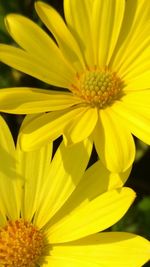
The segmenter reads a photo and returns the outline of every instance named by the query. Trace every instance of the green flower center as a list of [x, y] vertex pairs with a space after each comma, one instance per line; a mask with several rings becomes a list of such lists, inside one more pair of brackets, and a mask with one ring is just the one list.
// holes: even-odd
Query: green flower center
[[70, 90], [75, 94], [85, 100], [88, 103], [93, 105], [91, 106], [96, 106], [99, 108], [103, 108], [112, 103], [115, 99], [119, 98], [120, 94], [122, 90], [123, 84], [122, 80], [119, 78], [115, 72], [111, 72], [108, 68], [105, 68], [101, 70], [88, 70], [80, 75], [77, 75], [76, 79], [74, 84], [72, 85]]
[[7, 225], [4, 227], [0, 229], [0, 266], [11, 267], [35, 267], [40, 257], [43, 253], [44, 243], [44, 238], [42, 233], [34, 226], [30, 223], [22, 219], [18, 219], [20, 220], [12, 221], [8, 221]]

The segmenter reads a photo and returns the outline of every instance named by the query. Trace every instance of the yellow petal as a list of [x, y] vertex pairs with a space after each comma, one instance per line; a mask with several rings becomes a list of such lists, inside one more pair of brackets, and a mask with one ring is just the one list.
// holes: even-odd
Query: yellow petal
[[140, 90], [138, 91], [145, 89], [149, 89], [150, 85], [150, 72], [149, 70], [145, 70], [145, 72], [139, 75], [134, 77], [131, 79], [126, 79], [126, 84], [123, 90], [128, 93], [131, 92], [137, 91]]
[[75, 190], [70, 197], [66, 202], [62, 208], [62, 209], [58, 211], [56, 215], [51, 219], [51, 224], [54, 224], [61, 219], [72, 212], [73, 210], [78, 209], [85, 206], [95, 198], [101, 194], [102, 194], [113, 189], [121, 188], [126, 181], [129, 176], [131, 169], [131, 168], [126, 171], [126, 172], [118, 174], [119, 173], [112, 173], [106, 169], [104, 165], [100, 162], [102, 161], [98, 161], [90, 167], [84, 174], [78, 185]]
[[16, 219], [20, 216], [21, 194], [21, 189], [23, 182], [22, 176], [16, 171], [16, 167], [17, 161], [15, 147], [12, 135], [6, 123], [2, 117], [0, 115], [0, 128], [1, 126], [0, 135], [0, 206], [2, 217], [0, 221], [0, 223], [4, 222], [5, 218], [4, 216], [7, 216], [7, 218], [12, 219]]
[[[0, 155], [4, 154], [4, 152], [3, 154], [4, 151], [6, 156], [10, 157], [9, 161], [11, 162], [11, 156], [14, 157], [15, 151], [15, 146], [11, 132], [7, 124], [3, 118], [4, 117], [0, 116], [0, 129], [1, 127], [0, 134], [0, 140], [1, 138], [0, 147], [1, 151]], [[9, 164], [8, 165], [6, 164], [7, 168]], [[2, 162], [5, 163], [5, 162], [6, 161]]]
[[41, 199], [41, 189], [48, 178], [49, 171], [51, 158], [52, 154], [52, 143], [49, 142], [46, 146], [42, 147], [38, 150], [34, 151], [28, 153], [20, 151], [19, 147], [18, 146], [17, 153], [17, 169], [24, 179], [24, 194], [22, 202], [22, 207], [21, 211], [23, 218], [24, 218], [29, 221], [32, 221]]
[[100, 113], [100, 118], [95, 129], [93, 137], [94, 142], [98, 153], [100, 158], [107, 168], [113, 172], [121, 172], [127, 170], [132, 164], [134, 160], [135, 156], [135, 147], [133, 139], [131, 134], [128, 128], [124, 127], [124, 126], [121, 120], [116, 115], [113, 111], [111, 107], [107, 108], [109, 109], [101, 110]]
[[53, 34], [61, 50], [65, 56], [77, 69], [77, 70], [81, 70], [83, 65], [84, 68], [84, 62], [82, 54], [78, 45], [76, 41], [64, 22], [62, 18], [57, 11], [49, 5], [45, 3], [39, 1], [35, 3], [35, 7], [38, 14], [41, 19], [47, 27]]
[[82, 114], [81, 111], [74, 121], [70, 122], [65, 128], [63, 133], [65, 134], [67, 144], [70, 144], [79, 142], [89, 137], [93, 130], [96, 124], [98, 117], [97, 110], [96, 108], [92, 108], [86, 107], [82, 110]]
[[82, 112], [83, 108], [81, 107], [77, 108], [67, 109], [63, 111], [57, 111], [44, 114], [38, 116], [30, 122], [21, 128], [20, 137], [20, 145], [22, 149], [26, 151], [33, 150], [38, 148], [49, 140], [53, 140], [57, 138], [61, 135], [62, 135], [63, 131], [67, 124], [81, 112]]
[[65, 147], [64, 143], [61, 144], [56, 153], [52, 161], [49, 173], [47, 173], [47, 179], [44, 183], [39, 194], [40, 202], [39, 208], [37, 205], [38, 212], [35, 215], [35, 222], [40, 228], [44, 226], [52, 217], [63, 205], [68, 198], [76, 187], [80, 180], [87, 166], [92, 149], [92, 145], [90, 141], [86, 140], [85, 142], [79, 143], [70, 148], [71, 147]]
[[83, 1], [77, 0], [72, 1], [68, 0], [64, 0], [64, 8], [65, 18], [68, 26], [72, 34], [73, 34], [79, 45], [79, 46], [83, 52], [83, 57], [84, 55], [86, 63], [89, 67], [89, 65], [93, 66], [94, 64], [93, 47], [91, 35], [92, 37], [92, 33], [91, 16], [93, 5], [93, 1], [89, 0], [81, 0]]
[[9, 32], [9, 33], [19, 45], [20, 46], [26, 51], [38, 58], [41, 58], [42, 60], [47, 62], [47, 66], [54, 72], [58, 74], [60, 71], [60, 75], [62, 70], [68, 75], [73, 75], [74, 71], [71, 66], [65, 59], [57, 46], [53, 40], [37, 25], [29, 19], [23, 16], [16, 14], [10, 14], [5, 18], [7, 28]]
[[66, 242], [79, 239], [95, 233], [104, 230], [112, 225], [118, 221], [126, 212], [132, 203], [135, 197], [135, 193], [131, 189], [127, 188], [121, 188], [123, 189], [113, 190], [109, 191], [95, 198], [82, 207], [77, 208], [55, 223], [49, 227], [48, 232], [48, 237], [51, 243], [59, 243]]
[[50, 256], [45, 258], [44, 259], [45, 263], [42, 263], [42, 267], [48, 267], [46, 266], [55, 267], [78, 267], [76, 266], [81, 267], [97, 267], [97, 265], [95, 266], [93, 266], [93, 263], [90, 263], [85, 261], [85, 262], [78, 260], [77, 260], [74, 258], [64, 257]]
[[2, 227], [6, 225], [7, 221], [6, 214], [5, 213], [5, 209], [4, 205], [0, 202], [0, 227]]
[[116, 1], [108, 0], [95, 0], [93, 6], [92, 23], [93, 31], [93, 39], [95, 54], [95, 58], [96, 56], [97, 60], [96, 64], [101, 67], [102, 66], [108, 65], [109, 62], [116, 44], [119, 34], [123, 18], [125, 5], [125, 1], [123, 0], [114, 0]]
[[50, 90], [46, 90], [33, 88], [9, 88], [5, 89], [1, 89], [0, 94], [0, 111], [15, 114], [27, 114], [40, 113], [55, 110], [61, 110], [77, 104], [81, 102], [81, 100], [70, 93], [60, 92]]
[[131, 92], [123, 96], [121, 100], [124, 103], [130, 105], [130, 107], [136, 107], [136, 105], [139, 109], [143, 109], [146, 113], [146, 109], [149, 114], [150, 112], [150, 89], [147, 90], [143, 90], [135, 92]]
[[0, 44], [0, 60], [4, 63], [20, 71], [30, 75], [36, 78], [49, 84], [50, 84], [62, 87], [68, 87], [68, 86], [72, 81], [72, 77], [74, 77], [74, 73], [70, 75], [70, 72], [60, 63], [62, 62], [57, 62], [57, 70], [56, 72], [52, 62], [56, 62], [55, 58], [51, 58], [50, 57], [51, 63], [41, 57], [35, 56], [33, 53], [31, 54], [21, 49], [7, 45]]
[[[118, 71], [118, 72], [125, 82], [125, 84], [128, 84], [130, 80], [134, 79], [139, 76], [149, 71], [150, 67], [150, 55], [149, 51], [150, 43], [150, 38], [149, 34], [150, 30], [150, 24], [146, 24], [144, 30], [141, 32], [133, 45], [129, 45], [130, 48], [132, 49], [129, 55], [125, 53], [126, 57], [120, 67]], [[150, 78], [149, 80], [149, 85], [150, 83]]]
[[[104, 233], [96, 234], [78, 241], [69, 243], [62, 245], [53, 246], [51, 252], [51, 256], [48, 261], [51, 266], [58, 266], [56, 267], [64, 266], [68, 266], [70, 261], [70, 266], [89, 267], [95, 267], [99, 266], [108, 267], [140, 267], [150, 259], [150, 242], [142, 237], [132, 234], [128, 233], [116, 232], [111, 232], [109, 233]], [[63, 264], [66, 260], [66, 264], [61, 265], [61, 260], [63, 260]], [[53, 264], [56, 260], [56, 265]]]
[[134, 96], [130, 97], [130, 93], [129, 96], [125, 97], [120, 101], [116, 102], [115, 105], [112, 106], [112, 110], [114, 110], [117, 116], [118, 114], [120, 118], [123, 122], [126, 128], [128, 128], [133, 134], [144, 142], [148, 144], [150, 144], [150, 111], [149, 98], [147, 98], [147, 96], [149, 97], [149, 91], [145, 91], [137, 93], [135, 93], [135, 101], [133, 100]]
[[[80, 192], [82, 192], [81, 197], [81, 199], [86, 199], [85, 195], [90, 196], [89, 198], [91, 199], [107, 191], [118, 188], [123, 186], [128, 178], [131, 171], [131, 166], [127, 171], [120, 173], [113, 173], [108, 170], [102, 163], [99, 159], [98, 161], [89, 168], [88, 168], [83, 177], [78, 187], [79, 188], [76, 193], [76, 195], [78, 191], [80, 188]], [[78, 199], [76, 196], [76, 201], [78, 201], [79, 195], [78, 193]], [[74, 201], [72, 202], [75, 202], [75, 198]]]
[[122, 74], [126, 71], [128, 70], [127, 65], [131, 68], [133, 63], [137, 60], [140, 55], [140, 51], [144, 52], [145, 41], [146, 42], [147, 42], [149, 38], [149, 32], [147, 24], [148, 24], [150, 11], [150, 3], [146, 0], [141, 0], [136, 1], [126, 1], [126, 5], [123, 23], [122, 22], [122, 27], [115, 51], [115, 52], [112, 59], [112, 65], [111, 67], [116, 69], [117, 72], [119, 70]]

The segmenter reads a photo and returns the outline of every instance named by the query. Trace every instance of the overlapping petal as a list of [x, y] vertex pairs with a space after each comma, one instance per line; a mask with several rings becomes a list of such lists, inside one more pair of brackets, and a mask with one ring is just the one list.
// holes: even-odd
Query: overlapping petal
[[97, 162], [88, 168], [83, 175], [83, 176], [78, 185], [67, 201], [65, 203], [63, 206], [55, 215], [51, 220], [50, 224], [54, 224], [69, 214], [74, 210], [78, 209], [87, 205], [94, 199], [100, 195], [108, 191], [115, 189], [117, 189], [123, 186], [129, 176], [129, 174], [131, 170], [131, 168], [130, 168], [126, 171], [123, 173], [112, 173], [108, 170], [106, 168], [101, 162], [102, 161], [97, 161]]
[[149, 42], [149, 24], [150, 4], [147, 0], [137, 0], [135, 1], [126, 1], [126, 5], [124, 17], [120, 34], [119, 39], [116, 46], [112, 60], [112, 68], [115, 68], [116, 71], [121, 71], [119, 72], [123, 74], [123, 72], [128, 70], [127, 65], [130, 67], [134, 64], [134, 61], [138, 60], [138, 59], [140, 55], [140, 50], [144, 52], [144, 48], [146, 43]]
[[32, 221], [40, 201], [41, 201], [41, 197], [40, 193], [43, 186], [43, 182], [44, 182], [48, 179], [47, 174], [49, 171], [52, 153], [52, 143], [49, 142], [48, 144], [42, 147], [37, 151], [37, 150], [26, 153], [21, 151], [18, 146], [16, 151], [17, 159], [17, 165], [16, 170], [21, 174], [24, 179], [24, 190], [21, 208], [21, 214], [26, 220], [31, 221]]
[[[110, 171], [117, 172], [121, 172], [128, 169], [133, 162], [135, 154], [135, 148], [131, 132], [145, 142], [149, 144], [149, 104], [145, 94], [141, 95], [141, 103], [139, 97], [135, 96], [135, 100], [127, 95], [141, 90], [143, 92], [148, 90], [150, 82], [149, 67], [149, 30], [150, 26], [149, 22], [150, 4], [147, 0], [137, 0], [133, 1], [117, 0], [112, 1], [108, 0], [104, 1], [100, 0], [64, 0], [64, 11], [66, 20], [66, 24], [58, 13], [51, 7], [41, 2], [36, 2], [36, 9], [41, 19], [54, 36], [55, 42], [41, 29], [34, 23], [22, 16], [18, 15], [9, 15], [6, 19], [6, 24], [9, 32], [14, 39], [22, 49], [0, 44], [0, 56], [2, 61], [15, 68], [39, 79], [47, 83], [70, 89], [73, 82], [78, 81], [77, 89], [81, 90], [85, 69], [89, 72], [95, 70], [102, 72], [99, 67], [103, 67], [107, 66], [110, 72], [117, 72], [117, 77], [121, 78], [124, 85], [121, 99], [115, 99], [104, 108], [99, 106], [98, 102], [94, 103], [92, 93], [90, 102], [86, 103], [85, 98], [79, 100], [73, 93], [50, 93], [46, 95], [45, 91], [42, 92], [35, 89], [29, 93], [29, 87], [26, 91], [19, 91], [18, 96], [13, 103], [9, 93], [3, 95], [3, 91], [0, 99], [8, 99], [7, 104], [1, 102], [1, 110], [6, 112], [27, 113], [41, 113], [49, 111], [57, 111], [33, 117], [23, 125], [20, 137], [21, 147], [26, 150], [31, 150], [39, 147], [45, 143], [48, 139], [52, 140], [63, 134], [69, 145], [78, 142], [88, 137], [93, 133], [93, 140], [100, 158]], [[99, 118], [97, 122], [96, 109], [99, 109]], [[94, 90], [87, 86], [86, 93], [89, 94], [89, 90]], [[14, 98], [18, 92], [14, 91]], [[22, 26], [25, 28], [23, 33]], [[55, 19], [56, 23], [52, 23]], [[28, 38], [31, 34], [32, 38]], [[101, 90], [101, 88], [95, 90]]]
[[[81, 0], [83, 1], [77, 0], [72, 1], [68, 0], [64, 0], [64, 11], [67, 24], [70, 30], [76, 39], [81, 49], [83, 56], [84, 56], [86, 65], [94, 65], [93, 48], [92, 37], [91, 39], [92, 34], [91, 13], [92, 13], [93, 5], [95, 1], [87, 0]], [[78, 12], [74, 12], [75, 9]]]
[[[4, 222], [6, 222], [6, 216], [10, 219], [16, 219], [19, 215], [21, 202], [20, 204], [21, 198], [21, 187], [24, 181], [23, 178], [20, 173], [16, 171], [17, 159], [16, 159], [14, 142], [9, 129], [6, 123], [2, 117], [0, 115], [0, 123], [1, 127], [0, 134], [0, 186], [1, 190], [0, 199], [0, 204], [1, 214], [0, 225], [1, 227]], [[14, 203], [11, 206], [10, 203]]]
[[[24, 152], [20, 151], [19, 144], [15, 147], [10, 131], [4, 120], [0, 117], [1, 128], [0, 137], [3, 143], [0, 149], [2, 155], [2, 164], [6, 158], [7, 167], [14, 168], [14, 174], [4, 169], [5, 177], [2, 175], [0, 182], [1, 195], [0, 202], [0, 227], [7, 224], [7, 220], [17, 220], [21, 217], [34, 225], [43, 231], [50, 248], [47, 255], [43, 254], [40, 258], [38, 264], [41, 266], [67, 266], [96, 267], [102, 265], [107, 267], [111, 266], [132, 266], [130, 267], [140, 266], [150, 259], [150, 242], [143, 238], [138, 236], [126, 233], [96, 233], [104, 230], [116, 222], [123, 216], [130, 206], [135, 198], [135, 194], [133, 190], [122, 186], [126, 180], [130, 170], [120, 174], [115, 173], [111, 173], [104, 167], [100, 161], [96, 163], [84, 173], [92, 150], [92, 144], [88, 139], [71, 147], [66, 147], [63, 141], [52, 158], [52, 144], [50, 143], [36, 151], [32, 152]], [[39, 116], [37, 115], [28, 115], [22, 126], [26, 126]], [[135, 100], [131, 97], [128, 101], [132, 103]], [[102, 176], [96, 177], [102, 173]]]
[[52, 217], [63, 205], [77, 186], [87, 166], [92, 148], [91, 141], [87, 140], [82, 143], [78, 143], [78, 144], [72, 147], [66, 149], [64, 143], [61, 144], [57, 151], [51, 164], [51, 166], [43, 185], [40, 191], [39, 197], [41, 197], [40, 206], [37, 205], [37, 211], [35, 215], [35, 222], [41, 229]]
[[[150, 41], [149, 31], [150, 33], [150, 23], [146, 23], [145, 27], [141, 33], [140, 32], [134, 44], [132, 45], [130, 45], [130, 49], [132, 48], [130, 56], [124, 52], [125, 56], [124, 60], [120, 66], [118, 70], [117, 68], [118, 73], [124, 80], [126, 84], [130, 85], [130, 80], [134, 79], [139, 76], [148, 72], [150, 68], [150, 57], [149, 53]], [[150, 83], [150, 78], [149, 81]]]
[[32, 114], [45, 112], [55, 110], [62, 110], [75, 105], [81, 103], [81, 99], [75, 96], [68, 92], [68, 93], [41, 89], [23, 87], [21, 88], [13, 88], [1, 89], [0, 94], [0, 110], [4, 112], [8, 112], [14, 114]]
[[119, 101], [113, 106], [112, 107], [112, 111], [113, 109], [118, 116], [119, 114], [121, 121], [123, 118], [123, 122], [126, 128], [128, 128], [133, 134], [144, 142], [148, 144], [150, 144], [150, 113], [149, 98], [146, 97], [149, 96], [149, 91], [145, 91], [143, 92], [135, 93], [136, 105], [133, 99], [134, 97], [132, 94], [131, 98], [129, 94], [127, 97], [124, 97], [124, 100], [119, 102]]
[[74, 266], [85, 267], [95, 267], [99, 266], [108, 267], [112, 266], [115, 267], [127, 267], [125, 266], [135, 267], [135, 266], [139, 267], [148, 261], [150, 252], [150, 242], [139, 236], [133, 234], [125, 233], [109, 233], [105, 232], [107, 233], [102, 233], [93, 235], [89, 237], [73, 242], [61, 245], [53, 246], [51, 258], [49, 258], [48, 262], [51, 266], [55, 266], [59, 267], [63, 266], [67, 267], [71, 266], [76, 267]]
[[108, 0], [95, 0], [93, 4], [92, 23], [92, 35], [93, 39], [94, 49], [95, 58], [97, 59], [95, 63], [97, 66], [102, 67], [108, 64], [111, 57], [117, 41], [119, 35], [122, 22], [124, 13], [125, 5], [125, 1], [123, 0], [114, 0], [116, 1]]
[[67, 59], [72, 62], [72, 64], [78, 69], [76, 70], [81, 70], [85, 65], [82, 53], [78, 44], [73, 36], [65, 24], [61, 16], [49, 5], [45, 3], [39, 1], [35, 3], [35, 7], [38, 14], [41, 19], [50, 31], [54, 36], [61, 50]]
[[149, 76], [150, 78], [150, 72], [148, 68], [146, 71], [136, 76], [131, 78], [132, 79], [127, 80], [127, 82], [124, 88], [124, 90], [127, 94], [128, 93], [135, 91], [140, 91], [145, 89], [149, 89], [150, 80]]
[[67, 144], [71, 144], [79, 142], [89, 137], [94, 129], [97, 122], [98, 116], [97, 109], [95, 108], [84, 107], [86, 108], [82, 109], [78, 116], [72, 121], [68, 124], [66, 126], [63, 132]]
[[[35, 56], [35, 54], [31, 54], [19, 48], [14, 47], [7, 45], [0, 44], [0, 60], [10, 66], [16, 69], [32, 76], [46, 83], [51, 84], [62, 87], [68, 87], [68, 86], [72, 81], [72, 74], [68, 76], [69, 73], [67, 69], [65, 69], [61, 62], [58, 62], [57, 67], [57, 71], [55, 71], [48, 61], [40, 57]], [[51, 59], [51, 64], [55, 61], [55, 57], [54, 59]]]
[[[16, 14], [11, 14], [6, 17], [6, 25], [8, 30], [10, 34], [14, 39], [23, 49], [31, 54], [33, 54], [37, 57], [42, 58], [43, 62], [45, 60], [49, 66], [49, 68], [53, 70], [53, 72], [58, 73], [58, 71], [61, 75], [61, 71], [64, 69], [63, 74], [71, 75], [75, 72], [74, 71], [71, 65], [65, 59], [63, 55], [60, 50], [52, 39], [36, 24], [29, 19], [23, 16]], [[24, 31], [22, 31], [22, 26], [24, 29]], [[29, 36], [33, 36], [30, 39]], [[42, 50], [41, 47], [45, 47]]]
[[59, 243], [66, 242], [79, 239], [86, 236], [90, 235], [103, 230], [109, 227], [119, 220], [125, 213], [128, 209], [132, 203], [135, 197], [135, 193], [131, 189], [127, 188], [123, 188], [116, 190], [112, 190], [105, 193], [92, 200], [85, 205], [74, 210], [50, 226], [47, 232], [48, 237], [51, 243]]
[[83, 109], [85, 108], [78, 106], [75, 108], [65, 109], [65, 110], [47, 113], [45, 114], [39, 115], [35, 118], [34, 118], [27, 124], [24, 126], [23, 124], [20, 134], [20, 144], [23, 149], [28, 151], [39, 147], [44, 144], [49, 140], [53, 140], [59, 137], [59, 136], [63, 134], [64, 129], [68, 123], [85, 110]]
[[113, 172], [121, 172], [129, 168], [134, 160], [135, 154], [135, 147], [133, 139], [130, 132], [123, 124], [120, 118], [119, 119], [113, 111], [111, 107], [110, 108], [103, 110], [102, 109], [99, 113], [99, 120], [96, 127], [93, 135], [93, 139], [98, 153], [100, 158], [107, 168]]

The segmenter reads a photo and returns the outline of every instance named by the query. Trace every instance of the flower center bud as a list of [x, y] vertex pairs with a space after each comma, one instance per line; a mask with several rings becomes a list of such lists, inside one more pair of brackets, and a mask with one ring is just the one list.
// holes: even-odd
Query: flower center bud
[[92, 70], [88, 70], [80, 75], [77, 75], [76, 78], [75, 83], [71, 85], [70, 89], [73, 93], [77, 95], [93, 106], [97, 106], [99, 108], [103, 108], [110, 104], [116, 99], [119, 97], [122, 90], [123, 84], [122, 80], [118, 77], [116, 73], [111, 71], [107, 68], [105, 66], [105, 68], [98, 70], [100, 69]]
[[44, 238], [42, 233], [34, 226], [30, 223], [22, 219], [18, 219], [20, 220], [12, 221], [8, 221], [7, 225], [4, 227], [0, 229], [0, 266], [11, 267], [35, 267], [40, 257], [43, 253], [44, 243]]

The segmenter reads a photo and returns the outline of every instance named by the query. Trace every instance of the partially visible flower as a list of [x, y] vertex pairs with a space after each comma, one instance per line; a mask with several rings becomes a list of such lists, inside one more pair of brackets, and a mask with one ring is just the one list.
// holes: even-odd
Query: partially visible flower
[[97, 233], [109, 227], [120, 219], [129, 208], [135, 197], [135, 193], [130, 189], [122, 186], [128, 176], [128, 172], [121, 174], [111, 174], [99, 161], [92, 166], [84, 173], [88, 160], [91, 148], [89, 141], [85, 141], [76, 145], [71, 148], [66, 148], [62, 142], [53, 159], [51, 159], [52, 151], [52, 143], [49, 144], [34, 152], [23, 152], [17, 147], [15, 147], [11, 134], [4, 120], [0, 118], [1, 131], [0, 132], [0, 155], [1, 159], [0, 164], [0, 266], [19, 267], [33, 267], [37, 266], [66, 267], [90, 267], [103, 266], [108, 267], [113, 266], [115, 267], [126, 266], [134, 267], [141, 266], [150, 258], [150, 242], [139, 236], [127, 233], [111, 232]]
[[0, 99], [0, 110], [11, 113], [26, 114], [48, 112], [42, 115], [40, 114], [22, 129], [21, 144], [23, 150], [32, 150], [45, 143], [48, 139], [52, 140], [63, 134], [67, 143], [71, 144], [79, 142], [90, 136], [94, 143], [100, 158], [110, 171], [117, 172], [125, 170], [132, 164], [135, 157], [135, 146], [131, 133], [150, 145], [150, 89], [150, 62], [149, 39], [150, 25], [149, 21], [150, 7], [150, 1], [144, 0], [131, 1], [119, 0], [64, 0], [64, 12], [67, 25], [56, 11], [50, 6], [41, 2], [36, 2], [36, 11], [45, 25], [54, 36], [56, 43], [42, 30], [30, 20], [20, 15], [7, 15], [6, 20], [6, 25], [10, 34], [22, 49], [1, 44], [0, 49], [0, 57], [1, 61], [17, 69], [52, 85], [68, 89], [70, 91], [50, 91], [28, 88], [1, 90]]

